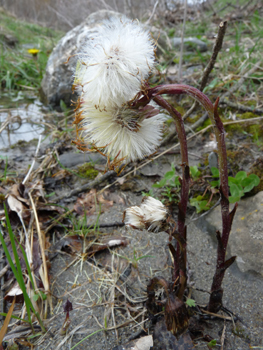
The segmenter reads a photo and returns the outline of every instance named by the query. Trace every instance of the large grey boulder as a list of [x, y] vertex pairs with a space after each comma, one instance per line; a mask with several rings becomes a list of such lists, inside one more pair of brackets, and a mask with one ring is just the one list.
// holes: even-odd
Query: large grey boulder
[[[77, 101], [77, 94], [72, 94], [72, 87], [74, 80], [74, 74], [77, 58], [76, 54], [80, 52], [84, 43], [96, 33], [98, 26], [102, 24], [103, 21], [113, 17], [118, 18], [125, 16], [117, 12], [105, 10], [101, 10], [91, 14], [86, 20], [76, 27], [71, 30], [61, 39], [53, 50], [48, 60], [44, 77], [41, 84], [40, 95], [42, 102], [49, 105], [54, 108], [60, 105], [60, 101], [63, 100], [68, 107], [70, 105], [72, 100]], [[157, 47], [162, 47], [162, 49], [169, 50], [174, 46], [175, 47], [180, 46], [181, 40], [180, 38], [174, 38], [170, 40], [164, 32], [157, 28], [147, 28], [152, 33], [153, 37], [158, 38], [160, 34], [162, 34], [158, 41]], [[185, 38], [184, 41], [185, 49], [197, 48], [201, 51], [207, 50], [207, 47], [205, 43], [195, 38]]]
[[[233, 223], [229, 240], [228, 251], [229, 255], [237, 256], [236, 262], [241, 272], [253, 271], [262, 275], [263, 277], [263, 190], [256, 195], [256, 196], [243, 199], [239, 202], [236, 214]], [[208, 232], [215, 237], [215, 232], [219, 229], [222, 233], [222, 228], [220, 207], [218, 207], [205, 217], [204, 226]]]
[[50, 105], [54, 108], [60, 105], [60, 100], [62, 100], [69, 106], [72, 100], [77, 100], [77, 95], [72, 93], [72, 85], [74, 80], [73, 76], [76, 64], [76, 54], [80, 52], [80, 49], [87, 39], [91, 37], [96, 31], [96, 27], [101, 24], [105, 20], [114, 17], [121, 17], [121, 14], [113, 11], [103, 10], [93, 13], [83, 22], [79, 25], [71, 30], [61, 39], [53, 50], [48, 60], [45, 75], [42, 81], [40, 94], [42, 102]]
[[[183, 39], [184, 49], [184, 50], [189, 51], [195, 51], [196, 49], [200, 51], [201, 52], [206, 52], [208, 49], [207, 44], [203, 41], [197, 38], [193, 37], [187, 37]], [[181, 46], [181, 41], [182, 39], [178, 37], [175, 37], [171, 39], [171, 43], [174, 47], [175, 48], [179, 49]]]

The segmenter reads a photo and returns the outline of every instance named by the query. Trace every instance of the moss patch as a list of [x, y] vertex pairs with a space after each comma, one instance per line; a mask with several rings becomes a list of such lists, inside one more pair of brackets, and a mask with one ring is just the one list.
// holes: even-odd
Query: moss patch
[[228, 163], [232, 171], [232, 172], [234, 176], [238, 171], [242, 170], [242, 167], [250, 162], [252, 158], [251, 151], [249, 145], [245, 146], [244, 144], [244, 146], [239, 148], [236, 150], [227, 150], [227, 157]]
[[212, 124], [210, 118], [207, 118], [201, 127], [198, 127], [196, 130], [197, 132], [203, 129]]
[[[238, 133], [240, 134], [245, 133], [252, 135], [252, 137], [253, 141], [258, 142], [263, 136], [263, 125], [259, 124], [255, 122], [255, 124], [247, 123], [238, 123], [227, 125], [225, 127], [226, 132], [230, 135], [228, 136], [233, 136], [233, 134]], [[237, 115], [239, 119], [244, 120], [246, 120], [258, 117], [259, 116], [255, 114], [250, 112], [247, 112], [240, 115]]]
[[99, 172], [98, 170], [94, 169], [94, 166], [90, 163], [86, 163], [78, 167], [78, 172], [81, 176], [91, 180], [94, 179], [95, 179]]

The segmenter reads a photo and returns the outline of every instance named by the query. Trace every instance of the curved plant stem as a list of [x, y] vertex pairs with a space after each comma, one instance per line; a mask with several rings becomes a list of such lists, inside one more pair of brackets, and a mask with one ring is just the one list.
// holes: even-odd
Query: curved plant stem
[[[225, 260], [227, 246], [232, 223], [237, 205], [230, 214], [229, 211], [229, 193], [228, 182], [227, 159], [225, 140], [225, 131], [217, 110], [219, 99], [216, 100], [215, 107], [206, 95], [196, 88], [182, 84], [173, 84], [169, 85], [162, 85], [151, 88], [147, 88], [143, 96], [132, 104], [136, 107], [146, 105], [152, 99], [164, 108], [168, 110], [176, 122], [176, 126], [181, 146], [181, 151], [183, 164], [187, 165], [189, 171], [187, 156], [185, 154], [187, 151], [187, 146], [183, 146], [186, 141], [184, 129], [177, 111], [165, 101], [160, 99], [160, 95], [167, 94], [171, 94], [175, 95], [186, 94], [192, 97], [200, 103], [206, 110], [214, 128], [218, 150], [218, 161], [220, 177], [221, 208], [222, 222], [222, 234], [217, 232], [218, 247], [217, 256], [217, 263], [212, 285], [210, 300], [208, 306], [208, 310], [212, 312], [217, 312], [220, 308], [222, 303], [223, 289], [221, 287], [225, 271], [234, 261], [235, 257]], [[182, 184], [181, 201], [181, 209], [179, 206], [179, 217], [186, 209], [188, 195], [183, 190]], [[178, 222], [178, 232], [181, 231], [182, 237], [186, 236], [186, 227], [184, 236], [182, 233], [184, 218], [182, 216], [180, 223]], [[184, 187], [187, 188], [187, 181]], [[186, 203], [183, 197], [184, 195], [186, 199]], [[186, 158], [187, 162], [183, 163]], [[187, 174], [184, 175], [187, 179]]]
[[179, 277], [179, 287], [177, 297], [182, 300], [186, 285], [187, 280], [186, 267], [186, 247], [187, 243], [186, 230], [186, 226], [185, 224], [187, 207], [189, 192], [190, 177], [187, 145], [186, 134], [183, 120], [181, 114], [164, 99], [160, 96], [155, 96], [154, 100], [157, 104], [166, 109], [174, 119], [175, 123], [181, 150], [182, 164], [181, 196], [180, 197], [178, 219], [178, 227], [177, 231], [180, 238], [184, 243], [180, 245], [177, 241], [177, 258], [174, 262], [174, 267], [173, 282]]

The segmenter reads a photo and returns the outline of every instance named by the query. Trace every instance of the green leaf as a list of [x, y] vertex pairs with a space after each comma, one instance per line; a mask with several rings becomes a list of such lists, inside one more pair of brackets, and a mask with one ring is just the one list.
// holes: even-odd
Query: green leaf
[[235, 177], [239, 182], [246, 178], [247, 177], [247, 173], [244, 171], [239, 171], [236, 175]]
[[244, 188], [244, 192], [250, 192], [256, 185], [257, 187], [260, 182], [260, 180], [258, 176], [254, 174], [251, 174], [241, 182], [241, 184]]
[[149, 255], [146, 255], [142, 256], [134, 259], [137, 261], [138, 261], [145, 258], [156, 258], [156, 256]]
[[21, 267], [19, 257], [17, 252], [17, 248], [16, 248], [14, 235], [12, 230], [7, 210], [5, 204], [4, 206], [5, 214], [8, 231], [12, 248], [15, 259], [16, 264], [16, 268], [13, 262], [3, 237], [3, 236], [1, 231], [0, 238], [1, 242], [10, 266], [21, 289], [23, 293], [24, 298], [27, 312], [30, 325], [31, 324], [32, 324], [31, 318], [30, 307], [33, 311], [35, 311], [30, 299], [27, 293], [25, 284]]
[[233, 196], [229, 196], [229, 202], [231, 203], [235, 203], [239, 201], [240, 199], [240, 197], [239, 196], [235, 197]]
[[219, 175], [219, 169], [215, 167], [211, 167], [211, 171], [213, 175], [213, 177], [219, 177], [220, 173]]
[[228, 179], [228, 183], [229, 185], [233, 183], [236, 184], [238, 184], [240, 181], [233, 177], [229, 176]]
[[[241, 185], [240, 187], [237, 185], [233, 183], [230, 183], [230, 190], [231, 196], [236, 197], [240, 197], [244, 194], [243, 193]], [[241, 186], [241, 190], [240, 188]]]
[[60, 107], [63, 112], [66, 112], [68, 108], [67, 107], [64, 101], [61, 99], [60, 102]]
[[24, 259], [27, 269], [30, 281], [32, 285], [33, 290], [35, 291], [36, 287], [35, 289], [34, 281], [31, 271], [30, 266], [28, 261], [27, 256], [21, 244], [16, 240], [20, 248], [23, 255]]
[[255, 174], [251, 174], [247, 177], [250, 179], [253, 179], [254, 185], [257, 186], [258, 186], [260, 182], [260, 178]]
[[36, 302], [39, 298], [39, 294], [34, 294], [33, 296], [33, 300]]
[[166, 183], [166, 179], [165, 178], [163, 179], [159, 182], [157, 182], [157, 183], [152, 185], [153, 188], [160, 188], [164, 187]]
[[194, 178], [198, 178], [200, 176], [201, 172], [199, 171], [197, 166], [190, 166], [190, 172], [192, 177]]
[[172, 179], [175, 175], [175, 172], [174, 171], [170, 171], [168, 172], [164, 175], [164, 177], [167, 181], [168, 180]]
[[218, 180], [216, 181], [211, 181], [210, 184], [212, 187], [219, 187], [220, 183], [220, 181]]
[[175, 187], [180, 187], [181, 185], [179, 180], [179, 176], [176, 176], [174, 180], [174, 183]]
[[195, 307], [196, 305], [196, 304], [195, 300], [189, 298], [189, 299], [186, 300], [186, 304], [190, 307]]
[[217, 343], [218, 342], [214, 339], [210, 341], [210, 342], [206, 345], [211, 348], [211, 347], [215, 347]]
[[201, 213], [200, 212], [209, 210], [209, 206], [207, 206], [208, 201], [206, 200], [201, 200], [201, 201], [196, 198], [192, 198], [191, 200], [190, 198], [190, 205], [191, 205], [195, 207], [196, 207], [196, 208], [197, 213]]

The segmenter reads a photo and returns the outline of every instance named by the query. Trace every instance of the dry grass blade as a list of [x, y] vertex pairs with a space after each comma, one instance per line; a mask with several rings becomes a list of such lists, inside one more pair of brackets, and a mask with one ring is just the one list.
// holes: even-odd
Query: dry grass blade
[[32, 197], [31, 192], [29, 192], [29, 196], [31, 203], [32, 208], [34, 213], [37, 230], [41, 252], [42, 260], [42, 265], [43, 271], [40, 267], [39, 271], [45, 290], [47, 294], [47, 300], [45, 303], [45, 310], [44, 315], [46, 319], [47, 316], [47, 309], [48, 305], [47, 303], [48, 301], [51, 311], [52, 309], [52, 301], [50, 293], [48, 273], [47, 264], [45, 253], [45, 248], [41, 230], [40, 227], [37, 213], [35, 205]]
[[[13, 117], [10, 112], [10, 110], [7, 109], [6, 111], [8, 111], [9, 113], [8, 117], [6, 119], [2, 124], [0, 130], [0, 135], [1, 133], [11, 122]], [[4, 109], [1, 111], [5, 111]]]
[[6, 317], [3, 325], [0, 331], [0, 344], [2, 344], [2, 342], [7, 331], [8, 326], [10, 321], [15, 304], [16, 298], [14, 297], [13, 301], [9, 310]]
[[37, 148], [35, 154], [35, 156], [30, 168], [27, 174], [22, 183], [25, 184], [29, 177], [34, 167], [36, 160], [37, 155], [40, 147], [42, 137], [40, 134], [38, 143]]

